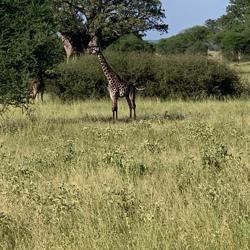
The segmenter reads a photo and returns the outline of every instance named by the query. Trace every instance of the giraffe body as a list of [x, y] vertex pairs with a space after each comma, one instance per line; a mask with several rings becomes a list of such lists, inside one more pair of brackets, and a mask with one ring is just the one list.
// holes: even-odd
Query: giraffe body
[[76, 56], [75, 49], [70, 42], [69, 38], [66, 36], [62, 35], [61, 38], [61, 39], [63, 43], [64, 48], [66, 53], [67, 61], [67, 65], [69, 62], [70, 58], [74, 59]]
[[136, 92], [136, 88], [133, 84], [129, 84], [125, 81], [116, 73], [113, 70], [106, 60], [99, 48], [95, 46], [93, 46], [90, 51], [92, 54], [97, 55], [103, 70], [105, 76], [108, 82], [108, 89], [110, 97], [112, 101], [112, 106], [113, 120], [117, 119], [118, 117], [118, 98], [121, 97], [125, 97], [129, 106], [130, 118], [132, 118], [132, 110], [134, 114], [134, 119], [136, 119], [136, 106], [135, 102]]

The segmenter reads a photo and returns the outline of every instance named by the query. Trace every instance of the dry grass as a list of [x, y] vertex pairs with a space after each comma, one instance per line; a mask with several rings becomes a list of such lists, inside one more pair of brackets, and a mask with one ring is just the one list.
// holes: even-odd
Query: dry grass
[[1, 122], [0, 127], [0, 249], [69, 249], [250, 249], [250, 206], [249, 186], [250, 172], [250, 125], [250, 101], [204, 102], [162, 102], [155, 100], [138, 100], [138, 120], [134, 122], [127, 119], [128, 109], [124, 100], [119, 103], [120, 120], [114, 125], [111, 120], [111, 107], [108, 101], [93, 101], [64, 104], [47, 100], [45, 104], [35, 106], [29, 118], [16, 110], [10, 111]]

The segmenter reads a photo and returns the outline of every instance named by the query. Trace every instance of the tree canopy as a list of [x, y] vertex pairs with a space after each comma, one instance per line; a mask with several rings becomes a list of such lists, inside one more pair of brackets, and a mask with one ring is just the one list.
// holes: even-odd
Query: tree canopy
[[250, 53], [250, 41], [249, 37], [250, 31], [250, 0], [230, 0], [227, 8], [226, 13], [219, 18], [215, 20], [208, 20], [206, 23], [209, 28], [212, 25], [214, 29], [216, 29], [215, 35], [211, 37], [219, 46], [227, 57], [230, 59], [238, 58], [239, 53], [248, 54]]
[[230, 0], [227, 9], [226, 14], [222, 16], [222, 17], [218, 19], [218, 22], [221, 22], [224, 28], [228, 30], [228, 29], [232, 30], [233, 29], [237, 31], [241, 31], [243, 29], [247, 28], [247, 24], [249, 24], [250, 12], [250, 0]]
[[[145, 31], [154, 29], [163, 32], [167, 32], [168, 26], [164, 23], [165, 13], [160, 0], [73, 0], [54, 0], [54, 12], [57, 20], [58, 30], [61, 34], [66, 36], [76, 49], [80, 50], [87, 47], [87, 45], [91, 39], [96, 36], [101, 46], [105, 47], [125, 34], [133, 33], [143, 35]], [[79, 40], [81, 45], [79, 47]]]

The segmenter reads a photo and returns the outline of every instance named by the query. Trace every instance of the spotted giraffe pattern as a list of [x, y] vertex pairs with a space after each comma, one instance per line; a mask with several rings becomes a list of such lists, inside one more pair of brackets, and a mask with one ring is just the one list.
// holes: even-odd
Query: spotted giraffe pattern
[[132, 118], [132, 109], [134, 112], [134, 119], [136, 119], [136, 112], [135, 95], [136, 89], [134, 85], [130, 84], [123, 80], [121, 78], [117, 73], [116, 74], [106, 60], [99, 47], [92, 47], [91, 49], [90, 47], [90, 52], [98, 57], [99, 60], [104, 74], [108, 82], [108, 89], [112, 103], [113, 120], [117, 119], [118, 117], [118, 108], [117, 101], [119, 97], [125, 97], [127, 101], [129, 108], [130, 114], [130, 118]]
[[76, 55], [75, 50], [71, 43], [70, 42], [69, 38], [67, 36], [61, 35], [61, 40], [62, 40], [65, 51], [66, 52], [67, 64], [69, 63], [69, 59], [71, 58], [74, 59]]
[[31, 98], [33, 99], [33, 103], [35, 103], [35, 100], [38, 99], [40, 93], [41, 101], [43, 101], [43, 96], [45, 88], [45, 86], [42, 80], [40, 80], [37, 78], [36, 78], [32, 80], [31, 85]]

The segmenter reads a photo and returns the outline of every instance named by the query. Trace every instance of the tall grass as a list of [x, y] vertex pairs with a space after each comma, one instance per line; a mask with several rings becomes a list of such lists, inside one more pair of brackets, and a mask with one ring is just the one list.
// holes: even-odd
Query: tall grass
[[124, 100], [119, 102], [120, 120], [113, 125], [111, 118], [111, 104], [107, 101], [90, 101], [65, 104], [49, 101], [41, 105], [36, 105], [28, 117], [16, 110], [9, 111], [0, 124], [0, 249], [188, 249], [249, 249], [250, 245], [250, 198], [249, 194], [250, 182], [250, 105], [248, 101], [165, 102], [140, 99], [138, 103], [138, 121], [128, 120], [128, 109]]
[[231, 64], [231, 67], [240, 75], [243, 86], [243, 96], [246, 96], [244, 97], [249, 98], [250, 94], [250, 62], [245, 62], [238, 64], [239, 63], [235, 63]]

